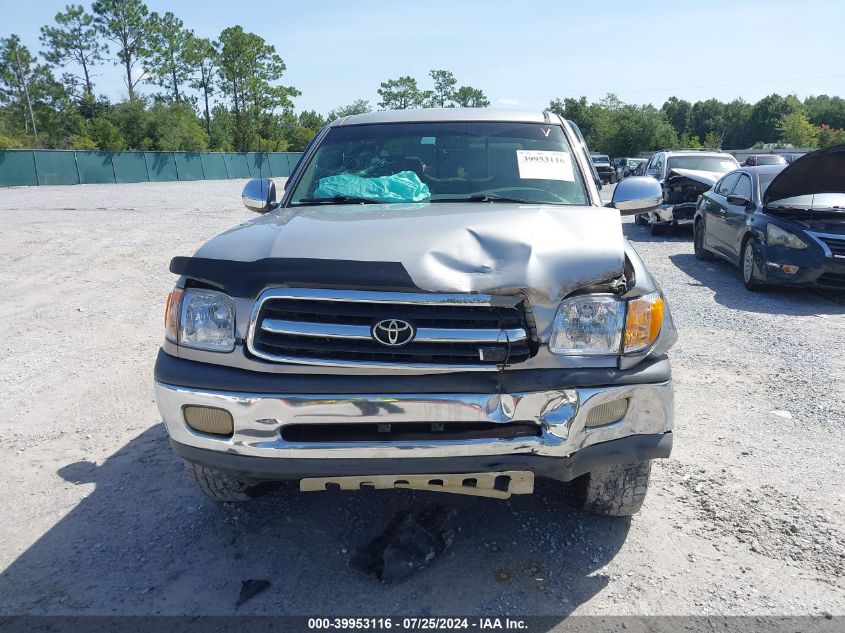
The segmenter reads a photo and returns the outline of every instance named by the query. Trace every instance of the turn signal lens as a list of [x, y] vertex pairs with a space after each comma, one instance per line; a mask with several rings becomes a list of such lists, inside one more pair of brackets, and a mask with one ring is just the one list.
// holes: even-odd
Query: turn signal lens
[[657, 338], [660, 332], [664, 311], [664, 301], [660, 293], [654, 292], [628, 302], [626, 319], [624, 353], [641, 351], [651, 345]]
[[183, 294], [183, 290], [179, 288], [175, 288], [168, 296], [166, 306], [164, 318], [165, 326], [165, 335], [167, 339], [178, 344], [178, 334], [179, 312]]

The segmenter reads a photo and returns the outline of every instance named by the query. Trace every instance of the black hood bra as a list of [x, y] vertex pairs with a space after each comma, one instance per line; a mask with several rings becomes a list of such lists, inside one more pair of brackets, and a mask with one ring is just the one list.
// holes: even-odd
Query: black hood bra
[[772, 181], [762, 199], [764, 205], [779, 200], [801, 196], [829, 193], [845, 193], [845, 145], [839, 145], [815, 151], [799, 158], [780, 172]]

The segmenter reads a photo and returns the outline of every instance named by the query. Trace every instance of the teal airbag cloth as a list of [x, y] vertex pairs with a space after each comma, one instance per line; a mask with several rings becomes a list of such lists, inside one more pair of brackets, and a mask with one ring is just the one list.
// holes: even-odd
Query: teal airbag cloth
[[431, 195], [428, 186], [421, 181], [414, 171], [403, 171], [390, 176], [374, 177], [363, 177], [348, 173], [320, 178], [318, 186], [314, 193], [314, 199], [331, 199], [338, 196], [358, 198], [387, 203], [420, 202], [428, 199]]

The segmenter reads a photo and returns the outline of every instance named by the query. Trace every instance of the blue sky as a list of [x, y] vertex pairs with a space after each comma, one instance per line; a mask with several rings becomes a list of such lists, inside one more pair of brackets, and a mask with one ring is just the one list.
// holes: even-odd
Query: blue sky
[[[660, 104], [672, 94], [691, 101], [713, 97], [725, 100], [741, 97], [752, 102], [770, 93], [827, 94], [845, 95], [845, 0], [782, 1], [778, 0], [712, 0], [705, 2], [622, 0], [581, 3], [525, 0], [405, 0], [389, 2], [362, 0], [316, 0], [295, 2], [254, 0], [148, 0], [149, 9], [161, 12], [171, 10], [199, 35], [213, 38], [225, 27], [238, 23], [274, 44], [288, 67], [282, 83], [297, 87], [303, 95], [295, 100], [296, 108], [324, 112], [362, 97], [377, 105], [379, 82], [410, 73], [426, 88], [430, 68], [452, 69], [460, 83], [482, 88], [495, 106], [543, 109], [551, 98], [586, 95], [592, 101], [611, 91], [627, 102]], [[0, 0], [0, 36], [16, 32], [31, 49], [38, 49], [39, 26], [49, 23], [68, 0]], [[126, 94], [119, 68], [109, 64], [98, 69], [97, 91], [115, 99]]]

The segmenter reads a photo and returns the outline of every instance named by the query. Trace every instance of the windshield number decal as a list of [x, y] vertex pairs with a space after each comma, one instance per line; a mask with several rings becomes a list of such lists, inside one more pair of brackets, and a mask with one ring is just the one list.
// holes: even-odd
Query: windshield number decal
[[568, 152], [532, 150], [516, 150], [517, 161], [520, 179], [535, 179], [574, 182], [574, 177], [571, 156]]

